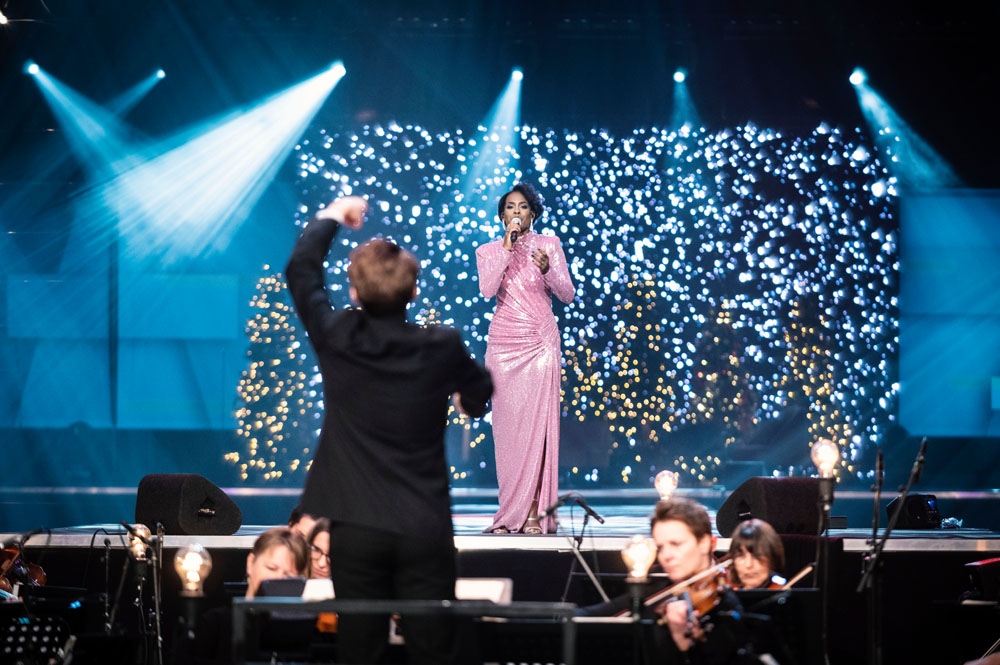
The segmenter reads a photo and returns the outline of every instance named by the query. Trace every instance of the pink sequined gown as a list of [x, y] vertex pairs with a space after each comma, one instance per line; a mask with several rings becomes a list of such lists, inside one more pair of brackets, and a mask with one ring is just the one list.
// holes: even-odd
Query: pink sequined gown
[[[521, 237], [510, 252], [503, 249], [502, 239], [478, 247], [476, 253], [480, 290], [485, 299], [497, 296], [497, 306], [491, 322], [485, 361], [493, 379], [492, 417], [500, 506], [488, 531], [502, 526], [513, 532], [520, 532], [528, 515], [540, 477], [539, 513], [557, 500], [560, 410], [561, 348], [559, 331], [551, 305], [552, 293], [567, 304], [574, 300], [575, 290], [559, 238], [528, 233]], [[549, 258], [549, 271], [543, 276], [530, 257], [535, 248], [545, 248]], [[549, 517], [540, 524], [544, 533], [555, 532], [555, 518]]]

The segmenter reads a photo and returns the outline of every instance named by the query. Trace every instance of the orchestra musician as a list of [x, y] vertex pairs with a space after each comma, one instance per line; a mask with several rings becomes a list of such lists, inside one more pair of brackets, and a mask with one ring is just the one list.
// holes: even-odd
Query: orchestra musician
[[[308, 570], [309, 562], [308, 546], [305, 539], [297, 532], [285, 527], [275, 527], [264, 532], [256, 540], [246, 560], [246, 571], [247, 589], [244, 598], [253, 599], [259, 591], [261, 583], [265, 580], [305, 576]], [[232, 662], [232, 610], [228, 603], [224, 606], [215, 608], [204, 613], [199, 620], [192, 644], [175, 647], [182, 653], [189, 651], [185, 658], [195, 665]]]
[[[737, 654], [746, 641], [739, 617], [742, 607], [721, 573], [709, 577], [677, 596], [670, 597], [655, 608], [669, 634], [670, 640], [660, 640], [666, 662], [693, 663], [728, 663], [737, 661]], [[678, 497], [657, 503], [651, 519], [651, 533], [657, 547], [657, 561], [673, 584], [687, 580], [716, 566], [714, 555], [717, 538], [712, 533], [708, 512], [702, 505], [689, 499]], [[707, 601], [699, 604], [700, 609], [694, 606], [691, 599], [698, 595], [706, 596]]]
[[787, 582], [779, 573], [783, 570], [785, 558], [783, 545], [780, 537], [769, 523], [755, 518], [740, 522], [732, 533], [729, 556], [733, 561], [730, 571], [730, 583], [735, 589], [780, 588]]

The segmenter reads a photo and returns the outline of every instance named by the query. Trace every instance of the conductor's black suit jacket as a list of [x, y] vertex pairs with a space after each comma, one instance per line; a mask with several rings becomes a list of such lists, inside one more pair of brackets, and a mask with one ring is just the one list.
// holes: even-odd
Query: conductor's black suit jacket
[[325, 412], [318, 446], [304, 487], [301, 509], [312, 515], [329, 517], [332, 521], [374, 528], [406, 536], [439, 537], [452, 533], [448, 470], [445, 457], [444, 434], [451, 393], [460, 392], [464, 410], [474, 418], [482, 415], [493, 389], [489, 373], [471, 358], [457, 331], [446, 327], [419, 327], [406, 322], [405, 311], [380, 315], [361, 309], [333, 310], [325, 285], [324, 260], [340, 225], [330, 219], [314, 219], [306, 226], [296, 244], [286, 269], [286, 279], [296, 308], [318, 358], [322, 374]]

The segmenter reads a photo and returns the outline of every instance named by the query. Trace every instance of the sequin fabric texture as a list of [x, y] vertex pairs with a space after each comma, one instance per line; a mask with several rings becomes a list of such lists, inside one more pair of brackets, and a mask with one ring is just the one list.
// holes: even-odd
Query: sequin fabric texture
[[[552, 311], [551, 298], [553, 294], [566, 304], [574, 300], [575, 291], [561, 243], [557, 237], [530, 233], [521, 237], [510, 252], [503, 248], [502, 239], [478, 247], [476, 253], [480, 290], [484, 298], [497, 297], [496, 309], [490, 325], [485, 361], [494, 381], [492, 419], [499, 493], [499, 508], [488, 531], [501, 527], [520, 533], [526, 520], [540, 480], [539, 511], [552, 504], [557, 497], [560, 403], [561, 346], [557, 323]], [[544, 249], [549, 257], [549, 270], [544, 276], [531, 259], [535, 249]], [[554, 517], [542, 520], [543, 533], [555, 532]]]

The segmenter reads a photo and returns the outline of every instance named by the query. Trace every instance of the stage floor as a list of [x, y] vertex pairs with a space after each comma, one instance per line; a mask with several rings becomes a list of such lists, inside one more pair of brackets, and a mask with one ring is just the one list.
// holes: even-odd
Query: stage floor
[[[565, 507], [559, 510], [560, 533], [544, 535], [507, 534], [499, 535], [482, 533], [489, 525], [498, 504], [467, 501], [453, 506], [453, 518], [456, 547], [460, 550], [526, 550], [565, 551], [571, 549], [570, 541], [584, 529], [584, 511], [576, 507]], [[644, 499], [639, 501], [593, 504], [592, 508], [605, 520], [602, 525], [591, 518], [587, 523], [581, 550], [619, 551], [632, 535], [649, 533], [649, 518], [653, 503]], [[886, 551], [959, 552], [1000, 553], [1000, 532], [974, 528], [927, 530], [894, 530]], [[56, 529], [32, 536], [25, 545], [33, 548], [56, 547], [89, 547], [95, 535], [110, 534], [111, 547], [123, 547], [125, 532], [119, 524], [88, 524]], [[185, 536], [166, 534], [164, 547], [173, 548], [197, 542], [208, 548], [250, 549], [258, 534], [275, 525], [243, 525], [234, 535]], [[831, 529], [830, 536], [844, 539], [845, 552], [860, 552], [868, 550], [871, 528]], [[717, 549], [728, 549], [728, 539], [719, 537]], [[20, 535], [15, 533], [0, 533], [0, 539], [7, 541]], [[709, 510], [710, 515], [714, 525], [715, 511]]]

